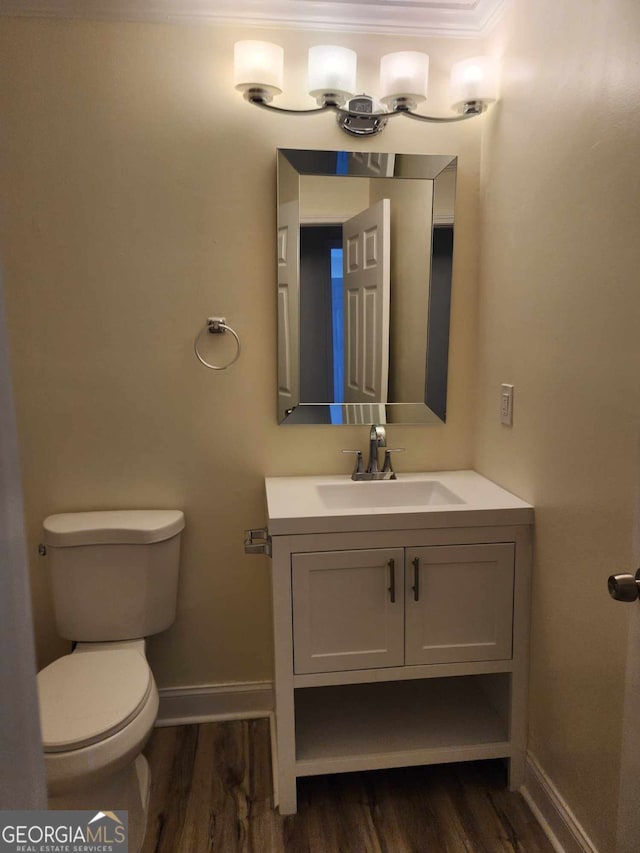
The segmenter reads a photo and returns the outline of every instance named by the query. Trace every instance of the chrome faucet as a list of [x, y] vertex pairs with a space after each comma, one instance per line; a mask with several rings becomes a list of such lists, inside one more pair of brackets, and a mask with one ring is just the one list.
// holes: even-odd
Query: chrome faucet
[[378, 462], [378, 447], [386, 447], [386, 431], [381, 425], [372, 424], [369, 437], [369, 458], [365, 474], [375, 474], [379, 473]]
[[[396, 475], [392, 468], [391, 461], [391, 453], [403, 451], [405, 448], [386, 448], [386, 433], [384, 427], [372, 423], [369, 436], [369, 457], [366, 469], [363, 469], [362, 450], [343, 450], [342, 453], [353, 453], [357, 454], [355, 469], [350, 478], [355, 481], [388, 480], [396, 480]], [[380, 469], [378, 461], [378, 447], [385, 447], [385, 453], [382, 469]]]

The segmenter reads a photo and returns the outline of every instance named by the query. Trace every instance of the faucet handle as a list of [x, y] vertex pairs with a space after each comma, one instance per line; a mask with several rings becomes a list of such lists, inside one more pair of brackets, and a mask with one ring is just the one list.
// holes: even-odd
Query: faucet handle
[[357, 454], [356, 465], [353, 474], [359, 474], [363, 473], [363, 466], [362, 451], [360, 450], [343, 449], [341, 452], [347, 454]]
[[386, 448], [385, 453], [383, 467], [383, 473], [391, 472], [393, 476], [392, 478], [395, 480], [396, 476], [392, 468], [390, 454], [396, 452], [403, 452], [406, 448]]

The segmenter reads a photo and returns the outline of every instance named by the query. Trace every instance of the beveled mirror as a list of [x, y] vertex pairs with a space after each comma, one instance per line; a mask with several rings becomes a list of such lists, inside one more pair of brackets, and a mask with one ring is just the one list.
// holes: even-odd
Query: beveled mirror
[[446, 420], [447, 380], [456, 171], [456, 156], [278, 149], [278, 419], [284, 424], [438, 423]]

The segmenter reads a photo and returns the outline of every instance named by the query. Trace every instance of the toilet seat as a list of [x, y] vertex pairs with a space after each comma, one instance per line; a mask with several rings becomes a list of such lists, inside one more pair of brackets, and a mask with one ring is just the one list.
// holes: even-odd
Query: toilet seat
[[153, 679], [145, 657], [134, 649], [103, 650], [85, 651], [64, 656], [43, 669], [37, 676], [43, 744], [45, 753], [57, 753], [81, 749], [108, 738], [124, 728], [138, 715], [148, 699], [153, 687]]

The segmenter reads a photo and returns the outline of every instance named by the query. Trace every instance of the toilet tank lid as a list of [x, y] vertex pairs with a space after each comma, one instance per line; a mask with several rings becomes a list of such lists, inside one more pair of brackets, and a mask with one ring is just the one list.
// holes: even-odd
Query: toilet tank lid
[[43, 524], [45, 545], [58, 547], [106, 544], [150, 544], [160, 542], [170, 538], [182, 531], [185, 525], [184, 514], [179, 510], [118, 510], [54, 514], [46, 518]]

